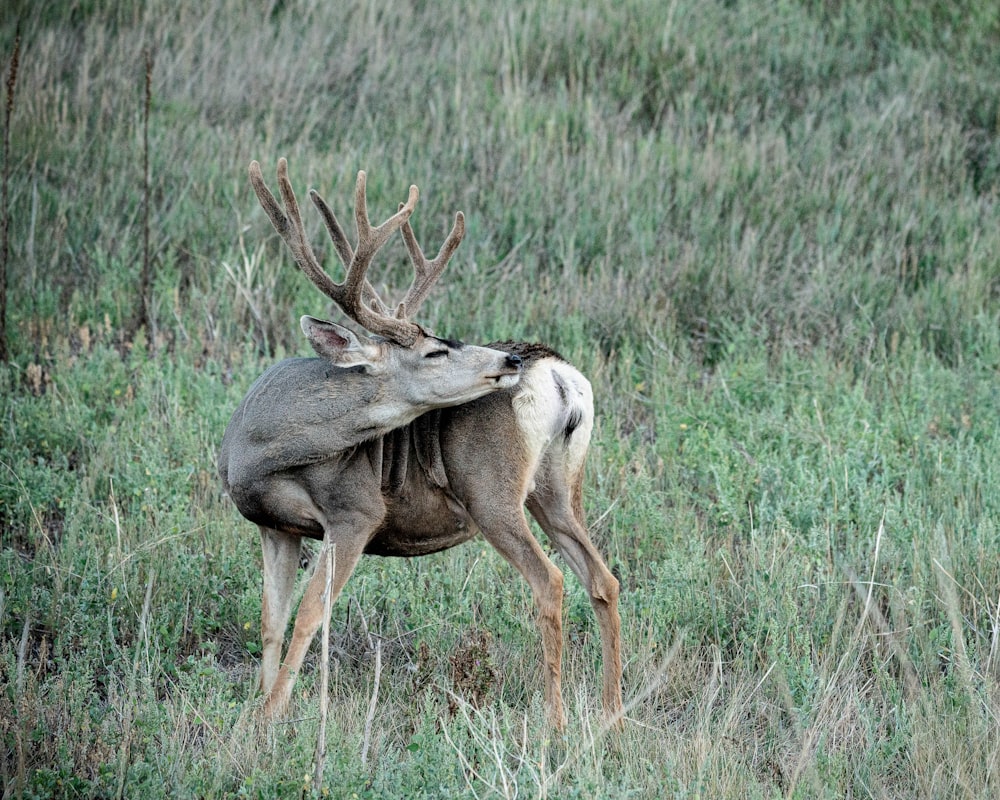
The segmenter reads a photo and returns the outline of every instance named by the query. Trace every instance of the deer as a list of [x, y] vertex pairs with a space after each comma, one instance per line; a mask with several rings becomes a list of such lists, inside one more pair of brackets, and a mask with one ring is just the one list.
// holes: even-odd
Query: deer
[[[258, 161], [249, 164], [250, 182], [262, 207], [303, 273], [360, 331], [305, 315], [299, 322], [317, 357], [284, 359], [267, 369], [252, 385], [231, 418], [221, 442], [217, 463], [223, 487], [242, 516], [259, 527], [263, 558], [260, 672], [261, 717], [271, 722], [286, 713], [294, 683], [311, 642], [323, 620], [324, 603], [335, 600], [363, 555], [414, 557], [445, 550], [482, 535], [530, 584], [542, 646], [544, 704], [547, 722], [559, 732], [566, 728], [561, 689], [563, 575], [531, 532], [525, 507], [587, 590], [599, 628], [603, 666], [602, 705], [609, 726], [622, 725], [619, 583], [591, 541], [582, 511], [584, 466], [595, 417], [590, 381], [554, 350], [542, 344], [505, 341], [476, 346], [438, 337], [412, 319], [460, 244], [466, 228], [461, 211], [435, 259], [425, 257], [409, 222], [419, 195], [416, 185], [395, 214], [374, 228], [368, 215], [365, 171], [358, 172], [355, 190], [356, 245], [352, 246], [331, 209], [314, 189], [309, 193], [346, 271], [340, 284], [323, 269], [307, 238], [284, 158], [278, 161], [277, 178], [284, 211], [264, 181]], [[414, 272], [411, 286], [394, 310], [383, 301], [366, 276], [373, 258], [397, 231], [401, 233]], [[325, 558], [316, 558], [300, 601], [289, 646], [281, 658], [304, 537], [323, 540], [337, 556], [328, 585]]]

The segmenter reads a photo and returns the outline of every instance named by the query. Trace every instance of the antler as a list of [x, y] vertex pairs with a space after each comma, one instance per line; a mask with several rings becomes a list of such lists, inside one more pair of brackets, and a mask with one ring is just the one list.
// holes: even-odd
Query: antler
[[401, 227], [402, 234], [414, 269], [414, 277], [406, 296], [396, 309], [396, 318], [406, 318], [407, 314], [414, 314], [438, 279], [461, 242], [465, 232], [465, 222], [463, 212], [457, 212], [454, 225], [434, 261], [428, 261], [416, 239], [408, 220], [404, 221]]
[[403, 303], [394, 317], [365, 277], [374, 256], [400, 226], [406, 223], [414, 209], [418, 198], [417, 186], [410, 186], [408, 201], [401, 205], [397, 213], [374, 229], [368, 217], [365, 188], [366, 178], [364, 171], [358, 173], [355, 196], [355, 215], [358, 237], [357, 248], [352, 248], [335, 216], [319, 194], [311, 189], [310, 197], [322, 216], [335, 248], [346, 268], [344, 283], [337, 283], [323, 270], [306, 238], [298, 205], [287, 174], [287, 161], [283, 157], [278, 164], [277, 174], [279, 189], [285, 208], [284, 213], [263, 179], [259, 163], [252, 160], [249, 169], [251, 183], [258, 198], [274, 227], [291, 251], [297, 264], [316, 287], [338, 304], [345, 314], [371, 333], [382, 336], [406, 347], [412, 346], [421, 332], [420, 326], [406, 319]]

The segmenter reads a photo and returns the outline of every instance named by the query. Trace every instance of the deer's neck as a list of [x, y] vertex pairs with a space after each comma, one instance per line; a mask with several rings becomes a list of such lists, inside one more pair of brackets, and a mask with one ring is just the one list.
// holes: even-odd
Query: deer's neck
[[289, 359], [275, 365], [257, 380], [232, 418], [223, 443], [223, 449], [229, 457], [249, 462], [255, 459], [271, 473], [331, 459], [408, 424], [423, 411], [390, 397], [384, 381], [363, 371], [336, 367], [321, 359]]

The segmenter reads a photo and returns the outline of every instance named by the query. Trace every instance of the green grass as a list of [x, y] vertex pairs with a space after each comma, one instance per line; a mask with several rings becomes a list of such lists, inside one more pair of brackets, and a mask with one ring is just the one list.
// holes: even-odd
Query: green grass
[[[19, 18], [22, 47], [10, 136], [9, 364], [0, 369], [0, 775], [3, 797], [174, 796], [493, 797], [994, 797], [1000, 787], [1000, 90], [996, 77], [1000, 14], [993, 2], [662, 2], [394, 4], [214, 3], [12, 3], [0, 20], [0, 55], [7, 64]], [[306, 352], [295, 317], [332, 311], [295, 269], [250, 192], [245, 166], [259, 158], [268, 177], [284, 155], [297, 191], [313, 185], [346, 217], [357, 169], [367, 169], [372, 216], [387, 216], [412, 182], [422, 189], [413, 227], [428, 250], [438, 246], [456, 209], [467, 213], [467, 239], [420, 317], [439, 332], [471, 341], [516, 338], [546, 341], [592, 378], [598, 409], [585, 496], [595, 540], [621, 579], [627, 725], [620, 735], [600, 727], [598, 633], [584, 592], [568, 574], [565, 599], [567, 739], [554, 739], [544, 724], [530, 589], [482, 540], [421, 560], [365, 559], [335, 607], [326, 786], [310, 785], [317, 721], [317, 646], [296, 688], [290, 722], [259, 731], [252, 714], [260, 610], [258, 536], [221, 494], [213, 461], [227, 419], [254, 378], [280, 356]], [[131, 336], [143, 263], [142, 129], [146, 51], [154, 57], [149, 128], [153, 327]], [[390, 293], [409, 280], [402, 246], [378, 265]], [[366, 760], [361, 759], [378, 642], [383, 664]], [[311, 239], [330, 257], [318, 218], [306, 210]]]

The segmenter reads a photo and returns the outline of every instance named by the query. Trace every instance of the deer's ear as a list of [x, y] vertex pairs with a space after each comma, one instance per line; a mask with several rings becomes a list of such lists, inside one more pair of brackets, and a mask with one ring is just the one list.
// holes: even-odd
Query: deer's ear
[[377, 347], [370, 341], [361, 338], [345, 327], [305, 315], [299, 320], [302, 330], [317, 354], [343, 366], [369, 365], [376, 356]]

